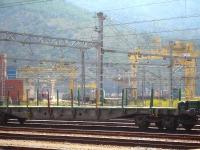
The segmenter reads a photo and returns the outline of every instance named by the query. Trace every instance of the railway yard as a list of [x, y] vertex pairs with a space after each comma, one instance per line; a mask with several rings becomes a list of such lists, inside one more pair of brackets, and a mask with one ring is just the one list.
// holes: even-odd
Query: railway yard
[[125, 150], [200, 149], [200, 40], [198, 36], [200, 33], [199, 20], [200, 5], [198, 0], [134, 0], [110, 0], [92, 1], [76, 0], [1, 0], [0, 5], [0, 150]]

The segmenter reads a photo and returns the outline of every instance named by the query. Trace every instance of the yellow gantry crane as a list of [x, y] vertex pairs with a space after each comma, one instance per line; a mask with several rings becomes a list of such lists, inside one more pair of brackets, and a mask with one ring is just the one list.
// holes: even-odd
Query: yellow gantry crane
[[[20, 67], [17, 71], [20, 77], [25, 78], [29, 76], [30, 75], [36, 75], [44, 73], [48, 75], [48, 73], [52, 74], [53, 72], [61, 74], [69, 78], [69, 83], [68, 87], [74, 91], [75, 87], [75, 82], [77, 74], [77, 68], [75, 66], [62, 64], [63, 63], [59, 64], [61, 63], [55, 65], [50, 68], [45, 67], [41, 66], [33, 67], [28, 66], [21, 68]], [[51, 84], [52, 89], [51, 90], [52, 94], [54, 93], [54, 89], [56, 81], [62, 79], [59, 76], [58, 77], [52, 78], [49, 79]]]
[[136, 53], [130, 54], [128, 55], [129, 59], [133, 64], [131, 68], [131, 69], [133, 76], [132, 84], [132, 88], [135, 89], [132, 94], [135, 97], [137, 97], [137, 81], [136, 77], [137, 73], [137, 64], [138, 64], [140, 60], [145, 59], [151, 60], [155, 59], [170, 58], [171, 56], [172, 62], [172, 63], [170, 67], [172, 67], [176, 65], [182, 65], [184, 69], [184, 74], [185, 92], [185, 96], [186, 100], [191, 100], [195, 95], [195, 90], [196, 66], [197, 66], [196, 62], [196, 58], [200, 56], [200, 52], [193, 50], [193, 45], [192, 43], [188, 43], [177, 41], [175, 42], [170, 44], [169, 47], [156, 50], [147, 50], [142, 52], [139, 48], [134, 52]]
[[[86, 83], [85, 88], [92, 89], [96, 89], [96, 82], [91, 82], [87, 84]], [[78, 88], [81, 88], [81, 85], [78, 85]]]

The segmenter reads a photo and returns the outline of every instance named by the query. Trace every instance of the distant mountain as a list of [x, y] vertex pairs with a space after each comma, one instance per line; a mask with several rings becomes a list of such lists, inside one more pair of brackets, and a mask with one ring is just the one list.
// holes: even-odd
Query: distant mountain
[[[94, 31], [98, 21], [95, 15], [97, 14], [89, 12], [85, 9], [81, 8], [63, 0], [56, 1], [26, 5], [4, 8], [0, 8], [0, 30], [4, 30], [23, 33], [29, 33], [41, 35], [47, 35], [57, 37], [62, 37], [76, 39], [95, 40], [97, 36], [97, 32]], [[6, 52], [9, 56], [34, 58], [47, 59], [55, 59], [60, 58], [64, 56], [64, 59], [71, 61], [79, 61], [80, 57], [80, 51], [69, 49], [70, 48], [62, 49], [49, 47], [33, 45], [22, 45], [14, 43], [1, 42], [0, 47], [0, 52]], [[113, 48], [121, 50], [129, 50], [135, 47], [137, 43], [142, 42], [148, 41], [147, 38], [149, 37], [135, 37], [129, 38], [118, 36], [120, 34], [134, 33], [132, 30], [121, 27], [115, 28], [107, 26], [104, 30], [105, 38], [104, 43], [105, 47], [109, 48]], [[127, 56], [120, 56], [116, 54], [116, 58], [110, 57], [114, 55], [105, 54], [105, 60], [111, 62], [127, 62]], [[96, 54], [95, 50], [93, 51], [87, 51], [87, 57], [93, 59], [91, 60], [96, 60]], [[112, 23], [110, 18], [106, 17], [105, 24], [107, 25]], [[108, 35], [113, 35], [113, 37], [105, 37]]]
[[[9, 8], [0, 8], [0, 30], [4, 30], [17, 32], [24, 33], [31, 33], [41, 35], [47, 35], [57, 37], [63, 37], [77, 39], [86, 35], [87, 35], [87, 31], [83, 29], [81, 33], [79, 30], [73, 30], [70, 28], [76, 28], [88, 25], [88, 21], [89, 22], [93, 21], [92, 15], [86, 11], [68, 3], [67, 3], [62, 0], [58, 1], [54, 1], [43, 3], [34, 4], [28, 5], [17, 6]], [[0, 46], [0, 50], [7, 53], [12, 56], [13, 54], [17, 57], [36, 57], [53, 59], [52, 57], [58, 57], [62, 55], [58, 49], [49, 47], [28, 45], [23, 46], [18, 44], [13, 43], [1, 42]], [[65, 56], [71, 55], [64, 50]], [[15, 53], [12, 52], [15, 51]]]

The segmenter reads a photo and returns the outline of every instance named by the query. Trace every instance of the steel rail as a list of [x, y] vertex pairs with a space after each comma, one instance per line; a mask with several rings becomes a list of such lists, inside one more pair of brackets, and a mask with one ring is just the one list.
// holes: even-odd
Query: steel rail
[[100, 145], [98, 144], [106, 145], [125, 146], [129, 146], [127, 147], [134, 146], [150, 147], [155, 148], [166, 148], [185, 149], [191, 149], [200, 148], [200, 143], [198, 142], [193, 142], [189, 143], [185, 142], [180, 142], [172, 141], [174, 142], [164, 141], [156, 141], [144, 140], [124, 139], [109, 138], [101, 137], [103, 138], [95, 137], [82, 137], [68, 136], [64, 136], [46, 135], [42, 135], [22, 134], [4, 133], [0, 133], [0, 139], [10, 139], [25, 140], [32, 141], [30, 140], [39, 141], [45, 141], [52, 142], [50, 141], [63, 142], [77, 143], [86, 144], [95, 144]]

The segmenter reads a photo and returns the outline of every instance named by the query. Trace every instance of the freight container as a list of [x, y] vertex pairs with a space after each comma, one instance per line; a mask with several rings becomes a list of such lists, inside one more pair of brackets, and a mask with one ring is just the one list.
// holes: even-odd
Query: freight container
[[7, 79], [11, 80], [12, 79], [16, 79], [16, 67], [14, 66], [7, 66]]
[[5, 80], [5, 89], [6, 97], [9, 98], [9, 101], [14, 104], [16, 104], [23, 100], [23, 94], [24, 90], [22, 89], [24, 89], [23, 80], [17, 79], [13, 80]]

